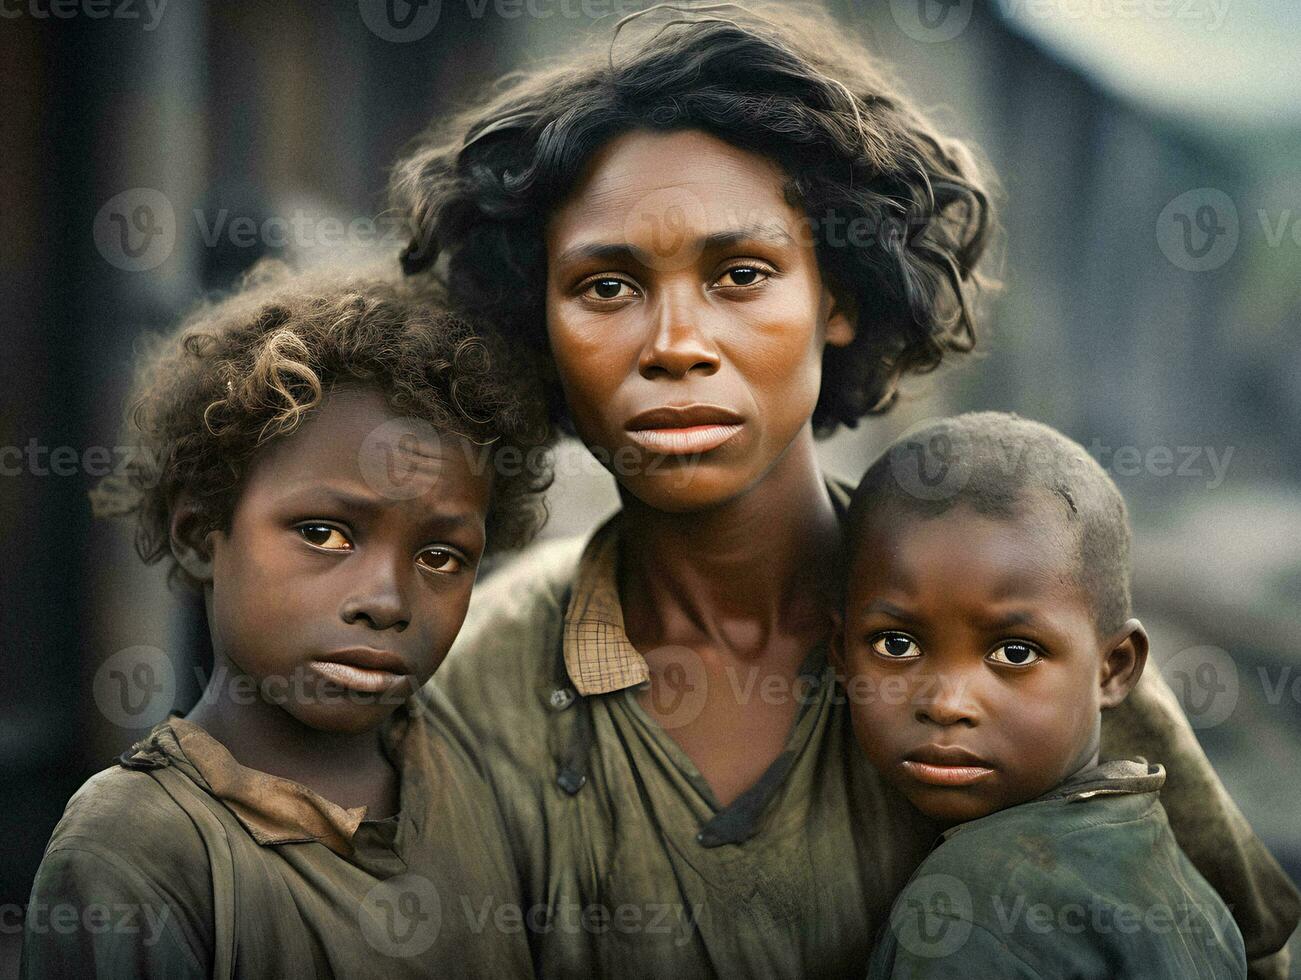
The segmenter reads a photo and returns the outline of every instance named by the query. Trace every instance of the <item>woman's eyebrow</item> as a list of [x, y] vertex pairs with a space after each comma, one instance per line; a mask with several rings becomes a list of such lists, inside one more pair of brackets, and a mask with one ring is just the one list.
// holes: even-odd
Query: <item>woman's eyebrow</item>
[[[781, 247], [791, 244], [794, 240], [793, 236], [783, 228], [770, 224], [760, 224], [713, 232], [691, 243], [681, 242], [675, 247], [693, 247], [702, 252], [750, 242], [759, 242]], [[594, 259], [616, 263], [625, 262], [648, 266], [654, 262], [650, 253], [638, 246], [628, 243], [583, 242], [570, 247], [560, 253], [555, 262], [559, 265]]]

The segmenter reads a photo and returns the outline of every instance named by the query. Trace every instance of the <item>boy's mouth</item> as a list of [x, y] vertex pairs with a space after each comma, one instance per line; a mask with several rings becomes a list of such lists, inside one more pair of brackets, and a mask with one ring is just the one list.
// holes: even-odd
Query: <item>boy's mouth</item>
[[363, 647], [333, 651], [309, 662], [309, 666], [327, 680], [342, 688], [365, 693], [379, 694], [390, 690], [408, 679], [410, 672], [402, 658], [392, 652]]
[[971, 752], [958, 746], [928, 744], [908, 753], [900, 763], [900, 767], [908, 775], [917, 781], [937, 786], [963, 786], [975, 783], [993, 774], [995, 770], [993, 765]]

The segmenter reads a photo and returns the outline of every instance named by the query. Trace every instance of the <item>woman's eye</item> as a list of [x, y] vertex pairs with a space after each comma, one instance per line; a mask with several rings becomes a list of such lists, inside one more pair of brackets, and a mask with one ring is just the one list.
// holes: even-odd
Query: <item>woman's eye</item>
[[[750, 286], [762, 281], [770, 274], [767, 270], [754, 266], [736, 266], [724, 272], [717, 283], [724, 286]], [[732, 282], [725, 282], [729, 277]]]
[[879, 654], [887, 658], [899, 660], [906, 659], [913, 659], [920, 656], [920, 649], [915, 641], [906, 634], [898, 633], [888, 633], [877, 636], [872, 642], [872, 649]]
[[989, 659], [996, 663], [1014, 666], [1027, 666], [1043, 658], [1041, 654], [1029, 644], [1021, 642], [1008, 642], [994, 649], [989, 655]]
[[419, 554], [416, 560], [419, 565], [427, 570], [443, 574], [453, 574], [461, 571], [465, 564], [464, 560], [454, 552], [444, 549], [430, 549]]
[[315, 547], [327, 550], [337, 550], [341, 551], [351, 549], [352, 545], [344, 533], [336, 527], [324, 524], [306, 524], [297, 526], [297, 530], [306, 542]]
[[624, 298], [636, 294], [632, 285], [624, 280], [611, 277], [605, 277], [591, 281], [583, 291], [584, 295], [601, 300], [608, 300]]

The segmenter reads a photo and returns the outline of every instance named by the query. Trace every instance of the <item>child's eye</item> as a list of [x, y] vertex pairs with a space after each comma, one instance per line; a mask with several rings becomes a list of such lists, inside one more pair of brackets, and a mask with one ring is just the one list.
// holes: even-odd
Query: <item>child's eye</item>
[[296, 529], [306, 542], [319, 549], [334, 551], [343, 551], [352, 549], [352, 543], [340, 529], [331, 525], [320, 523], [299, 524]]
[[[741, 287], [755, 285], [765, 280], [771, 275], [769, 271], [756, 265], [739, 265], [726, 270], [716, 282], [716, 285]], [[730, 277], [732, 282], [725, 282]]]
[[587, 298], [603, 301], [628, 298], [637, 294], [634, 286], [625, 280], [609, 276], [603, 276], [588, 282], [582, 290], [582, 295]]
[[889, 659], [902, 660], [919, 658], [921, 654], [918, 644], [907, 634], [894, 632], [877, 635], [872, 641], [872, 649], [880, 655]]
[[1043, 656], [1032, 646], [1026, 642], [1012, 641], [1003, 644], [993, 650], [988, 656], [991, 661], [999, 664], [1023, 667], [1039, 661]]
[[450, 549], [440, 547], [428, 549], [418, 554], [416, 560], [418, 565], [427, 570], [442, 574], [454, 574], [461, 571], [467, 563], [463, 557]]

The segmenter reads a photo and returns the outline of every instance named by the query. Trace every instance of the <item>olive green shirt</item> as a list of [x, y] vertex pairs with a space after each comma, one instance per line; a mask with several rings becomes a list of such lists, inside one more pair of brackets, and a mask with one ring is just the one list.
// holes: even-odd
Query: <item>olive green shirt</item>
[[1068, 977], [1078, 980], [1244, 980], [1248, 972], [1241, 934], [1221, 899], [1178, 848], [1157, 795], [1166, 778], [1162, 766], [1117, 759], [1079, 773], [1042, 797], [948, 829], [899, 896], [873, 952], [867, 980], [957, 980], [974, 976], [1026, 980]]
[[[800, 710], [782, 754], [751, 789], [724, 808], [674, 738], [642, 710], [634, 693], [649, 672], [624, 631], [617, 586], [618, 516], [588, 541], [540, 544], [477, 588], [466, 625], [447, 660], [421, 694], [437, 718], [437, 732], [477, 754], [497, 797], [520, 874], [534, 961], [542, 975], [819, 977], [862, 976], [877, 929], [886, 921], [891, 904], [934, 840], [936, 829], [876, 774], [854, 741], [845, 694], [820, 648], [811, 651], [803, 669]], [[1298, 921], [1298, 894], [1226, 795], [1160, 674], [1149, 670], [1123, 708], [1106, 714], [1103, 757], [1143, 757], [1165, 762], [1172, 775], [1161, 793], [1177, 839], [1235, 912], [1255, 977], [1287, 977], [1286, 941]], [[845, 489], [830, 487], [843, 514]], [[691, 697], [690, 682], [677, 692]]]
[[242, 766], [205, 730], [180, 718], [169, 718], [123, 755], [118, 765], [91, 778], [70, 801], [40, 864], [27, 913], [20, 973], [27, 978], [71, 977], [174, 978], [225, 977], [515, 977], [532, 975], [523, 932], [498, 929], [503, 901], [512, 904], [515, 878], [495, 813], [474, 766], [430, 734], [428, 714], [415, 705], [397, 710], [383, 730], [383, 747], [400, 774], [400, 813], [383, 820], [366, 820], [366, 807], [344, 809], [298, 783]]

